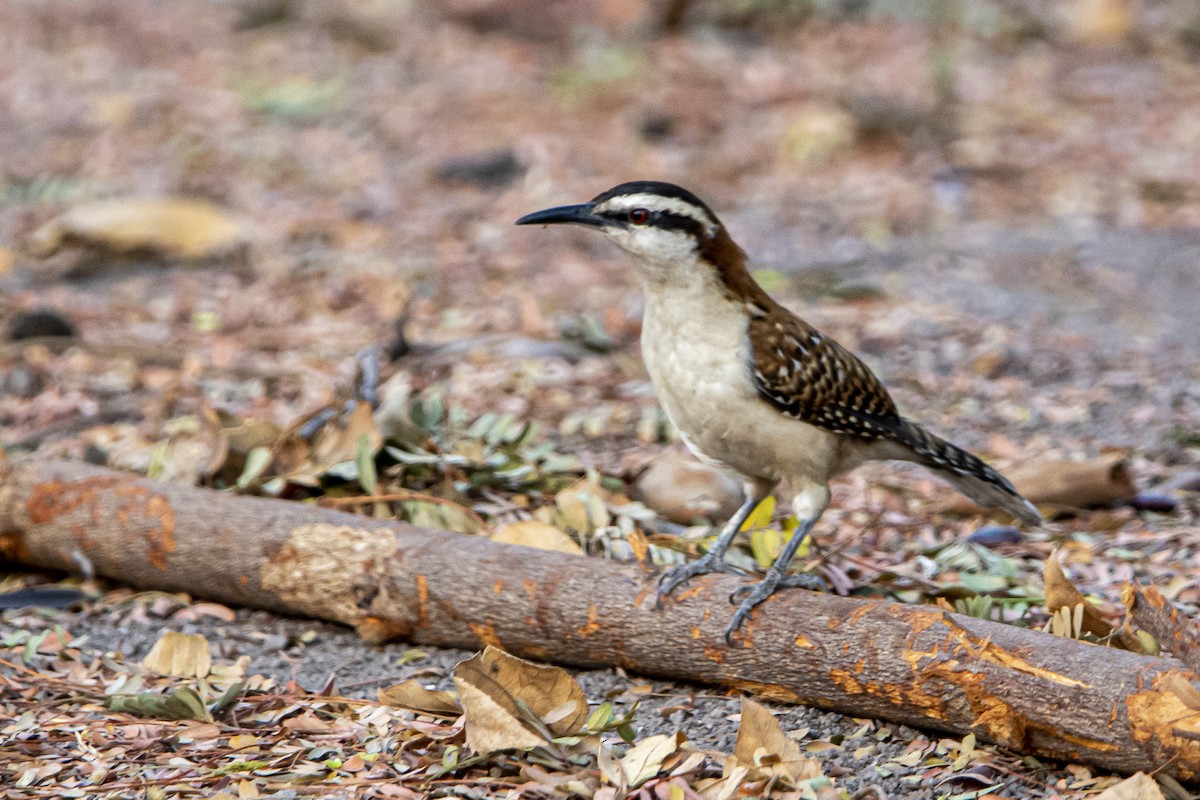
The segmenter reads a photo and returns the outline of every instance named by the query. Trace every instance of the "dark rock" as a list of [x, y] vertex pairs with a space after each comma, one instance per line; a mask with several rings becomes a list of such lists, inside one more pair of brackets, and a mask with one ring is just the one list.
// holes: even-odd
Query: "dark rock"
[[991, 548], [1001, 545], [1020, 543], [1021, 538], [1020, 532], [1015, 526], [989, 525], [980, 528], [967, 536], [966, 541]]
[[1178, 504], [1175, 499], [1167, 495], [1148, 493], [1139, 493], [1129, 499], [1128, 505], [1136, 510], [1160, 513], [1170, 513], [1175, 511]]
[[93, 443], [89, 443], [86, 447], [83, 454], [83, 460], [88, 463], [100, 466], [106, 465], [108, 461], [108, 455], [106, 450], [99, 446]]
[[10, 322], [8, 335], [9, 341], [17, 341], [25, 339], [45, 337], [73, 337], [77, 335], [74, 327], [69, 320], [57, 312], [50, 309], [36, 309], [16, 314]]
[[671, 136], [675, 130], [675, 122], [670, 116], [657, 112], [651, 112], [644, 117], [640, 123], [639, 130], [642, 139], [649, 142], [659, 142]]
[[34, 607], [43, 608], [65, 609], [82, 603], [87, 600], [87, 595], [78, 589], [58, 587], [29, 587], [18, 590], [0, 594], [0, 609], [13, 609]]
[[475, 155], [449, 159], [443, 162], [436, 170], [437, 179], [445, 182], [460, 183], [486, 188], [499, 188], [507, 185], [520, 176], [524, 170], [511, 149], [505, 149]]

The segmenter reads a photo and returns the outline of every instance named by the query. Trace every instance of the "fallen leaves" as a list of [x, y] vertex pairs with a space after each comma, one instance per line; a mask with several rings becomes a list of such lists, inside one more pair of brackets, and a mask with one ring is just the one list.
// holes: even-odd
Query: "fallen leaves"
[[570, 675], [560, 668], [539, 665], [522, 660], [489, 646], [481, 653], [457, 666], [454, 672], [454, 682], [459, 694], [465, 720], [467, 745], [477, 753], [486, 754], [504, 750], [525, 750], [549, 744], [553, 738], [579, 731], [588, 718], [588, 704], [583, 691]]
[[761, 704], [749, 699], [742, 699], [741, 720], [732, 758], [726, 764], [726, 775], [730, 774], [740, 767], [747, 769], [752, 779], [779, 779], [793, 787], [803, 781], [822, 775], [819, 762], [802, 754], [798, 743], [787, 737], [773, 714]]
[[552, 525], [536, 520], [525, 520], [505, 526], [497, 530], [490, 537], [493, 541], [577, 555], [582, 555], [582, 550], [578, 544], [562, 530]]
[[[128, 788], [163, 787], [170, 793], [224, 790], [246, 798], [318, 785], [332, 794], [342, 786], [393, 787], [402, 793], [379, 796], [420, 797], [444, 786], [473, 782], [496, 791], [523, 784], [529, 792], [614, 800], [643, 789], [653, 798], [742, 797], [751, 787], [829, 786], [812, 759], [802, 756], [766, 708], [746, 700], [736, 756], [695, 750], [679, 732], [638, 737], [632, 726], [637, 703], [621, 715], [607, 701], [590, 710], [581, 686], [564, 669], [530, 663], [490, 647], [457, 665], [453, 677], [456, 693], [426, 688], [413, 679], [379, 691], [377, 701], [350, 699], [331, 692], [309, 695], [293, 682], [282, 689], [263, 676], [242, 674], [244, 663], [212, 662], [207, 679], [195, 675], [209, 649], [201, 637], [168, 632], [146, 659], [154, 670], [124, 662], [118, 654], [83, 664], [76, 649], [41, 655], [35, 669], [0, 660], [7, 670], [0, 678], [10, 690], [0, 700], [0, 710], [24, 709], [0, 726], [0, 737], [17, 737], [26, 751], [36, 746], [39, 758], [0, 763], [0, 779], [74, 798]], [[711, 777], [725, 759], [736, 767], [717, 780]], [[193, 675], [174, 678], [167, 670]]]
[[433, 690], [424, 687], [417, 680], [409, 680], [378, 691], [378, 699], [381, 703], [437, 716], [456, 717], [462, 713], [462, 709], [456, 698], [450, 692]]
[[1109, 787], [1099, 794], [1095, 796], [1095, 800], [1164, 800], [1163, 793], [1154, 779], [1142, 772], [1138, 772], [1117, 784]]
[[[1107, 453], [1098, 457], [1080, 461], [1053, 459], [1037, 461], [1008, 470], [1006, 475], [1019, 492], [1037, 506], [1066, 511], [1100, 507], [1104, 508], [1128, 501], [1137, 494], [1127, 457], [1118, 453]], [[971, 511], [975, 507], [963, 498], [957, 496], [945, 506], [948, 511], [961, 512]]]
[[162, 720], [194, 720], [211, 722], [213, 718], [204, 701], [194, 689], [184, 686], [173, 689], [169, 694], [141, 693], [134, 695], [117, 694], [108, 698], [108, 707], [114, 711], [126, 713], [140, 717]]
[[205, 678], [210, 673], [212, 661], [209, 644], [203, 635], [189, 634], [171, 631], [164, 634], [155, 644], [142, 662], [143, 667], [168, 676]]
[[250, 243], [249, 227], [246, 221], [207, 201], [183, 198], [142, 199], [126, 198], [84, 204], [71, 209], [34, 231], [29, 238], [29, 248], [38, 257], [48, 257], [66, 245], [78, 244], [90, 246], [115, 255], [129, 255], [141, 252], [149, 252], [161, 256], [192, 260], [228, 254]]

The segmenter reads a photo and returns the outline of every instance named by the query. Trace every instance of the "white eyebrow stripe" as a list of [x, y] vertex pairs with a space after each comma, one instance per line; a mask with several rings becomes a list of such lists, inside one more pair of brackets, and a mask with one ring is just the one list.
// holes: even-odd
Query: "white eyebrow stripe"
[[637, 208], [673, 213], [693, 219], [704, 227], [706, 235], [712, 236], [716, 229], [716, 222], [701, 208], [682, 200], [653, 194], [641, 193], [614, 197], [600, 204], [598, 208], [604, 211], [625, 211]]

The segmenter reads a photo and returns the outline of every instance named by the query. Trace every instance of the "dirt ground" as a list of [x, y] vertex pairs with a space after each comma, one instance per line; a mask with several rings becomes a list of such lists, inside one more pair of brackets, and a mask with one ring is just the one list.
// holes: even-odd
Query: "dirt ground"
[[[682, 449], [669, 432], [645, 434], [657, 408], [637, 351], [641, 296], [621, 255], [584, 232], [514, 229], [515, 218], [546, 206], [583, 201], [624, 179], [661, 178], [690, 187], [716, 210], [773, 294], [868, 361], [907, 413], [1002, 466], [1122, 453], [1143, 501], [1073, 514], [1001, 555], [1012, 568], [1006, 588], [1038, 595], [1042, 561], [1065, 541], [1073, 580], [1112, 612], [1124, 580], [1154, 583], [1191, 616], [1200, 610], [1200, 367], [1200, 77], [1199, 18], [1187, 3], [1068, 3], [1051, 12], [1032, 4], [962, 0], [914, 12], [903, 3], [691, 3], [677, 29], [649, 2], [387, 2], [68, 0], [47, 4], [0, 0], [0, 316], [12, 330], [34, 310], [52, 309], [75, 329], [71, 344], [6, 342], [0, 356], [0, 434], [8, 451], [85, 458], [170, 479], [229, 485], [240, 469], [217, 463], [186, 426], [206, 412], [285, 428], [346, 395], [362, 347], [412, 345], [385, 369], [471, 420], [488, 411], [537, 422], [555, 449], [628, 484], [642, 466]], [[332, 675], [339, 693], [360, 698], [412, 676], [446, 689], [452, 667], [470, 653], [365, 645], [348, 629], [252, 611], [197, 613], [191, 602], [104, 588], [83, 610], [3, 611], [0, 655], [16, 659], [27, 634], [63, 626], [82, 653], [140, 661], [165, 629], [204, 633], [219, 660], [250, 656], [249, 671], [318, 691]], [[919, 471], [873, 464], [839, 482], [816, 542], [853, 579], [860, 560], [944, 586], [962, 586], [957, 569], [928, 555], [985, 523], [937, 513], [949, 493]], [[989, 782], [893, 760], [938, 735], [807, 709], [775, 709], [846, 797], [968, 797]], [[605, 671], [576, 673], [591, 701], [640, 702], [638, 737], [680, 730], [698, 747], [732, 751], [738, 700], [708, 690]], [[239, 224], [233, 238], [189, 252], [182, 236], [127, 248], [129, 230], [95, 230], [60, 217], [97, 199], [168, 196], [205, 198]], [[990, 797], [1071, 797], [1114, 782], [1079, 765], [1045, 765], [989, 750]], [[492, 522], [512, 510], [500, 491], [456, 498]], [[11, 567], [0, 590], [60, 579]], [[51, 796], [54, 777], [13, 796]], [[50, 223], [56, 247], [37, 246]]]

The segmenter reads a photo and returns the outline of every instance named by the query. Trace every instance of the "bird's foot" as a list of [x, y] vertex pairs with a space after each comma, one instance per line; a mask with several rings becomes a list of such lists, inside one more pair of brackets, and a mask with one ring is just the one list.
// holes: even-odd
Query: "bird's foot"
[[784, 575], [771, 568], [760, 582], [752, 586], [741, 587], [730, 594], [730, 603], [739, 606], [725, 632], [726, 643], [732, 646], [732, 638], [743, 622], [749, 618], [753, 609], [768, 598], [779, 588], [802, 588], [817, 591], [825, 590], [825, 582], [817, 576], [809, 573], [793, 574]]
[[672, 593], [675, 589], [695, 576], [713, 572], [723, 572], [740, 575], [744, 573], [724, 560], [723, 555], [711, 551], [699, 559], [675, 566], [663, 573], [659, 580], [655, 605], [656, 609], [660, 607], [663, 599]]

